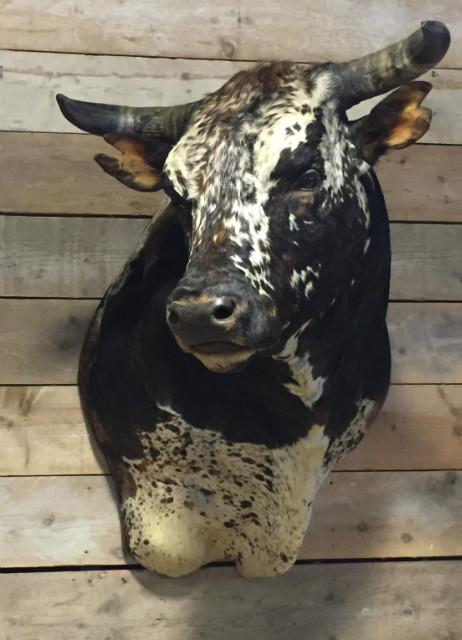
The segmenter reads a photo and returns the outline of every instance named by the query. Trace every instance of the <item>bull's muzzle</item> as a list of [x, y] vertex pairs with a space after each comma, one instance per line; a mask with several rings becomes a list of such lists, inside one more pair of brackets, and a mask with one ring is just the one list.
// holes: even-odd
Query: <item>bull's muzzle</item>
[[254, 349], [246, 344], [241, 334], [242, 319], [248, 311], [247, 306], [237, 295], [214, 295], [206, 293], [199, 295], [186, 295], [179, 297], [173, 297], [167, 305], [167, 322], [178, 344], [182, 350], [195, 356], [209, 369], [216, 372], [228, 372], [234, 370], [243, 363], [254, 353]]

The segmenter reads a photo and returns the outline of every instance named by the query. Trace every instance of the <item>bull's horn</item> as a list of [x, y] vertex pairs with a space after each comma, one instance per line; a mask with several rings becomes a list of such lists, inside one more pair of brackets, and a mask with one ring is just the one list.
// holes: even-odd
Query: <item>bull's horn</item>
[[129, 107], [88, 102], [71, 99], [59, 93], [56, 98], [63, 115], [73, 124], [83, 130], [96, 135], [103, 135], [111, 133], [118, 133], [135, 134], [143, 137], [158, 136], [167, 138], [173, 141], [178, 140], [185, 131], [193, 113], [200, 106], [201, 101], [170, 107]]
[[406, 38], [375, 53], [341, 64], [333, 65], [341, 85], [340, 94], [341, 106], [346, 109], [368, 98], [384, 93], [413, 80], [432, 68], [443, 58], [450, 44], [450, 34], [447, 28], [443, 23], [435, 21], [427, 21], [422, 23], [420, 28]]

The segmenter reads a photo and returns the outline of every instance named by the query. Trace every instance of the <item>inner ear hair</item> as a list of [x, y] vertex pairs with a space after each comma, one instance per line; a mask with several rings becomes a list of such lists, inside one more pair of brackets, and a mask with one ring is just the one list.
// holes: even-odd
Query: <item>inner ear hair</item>
[[161, 138], [150, 141], [134, 136], [122, 134], [108, 134], [104, 136], [105, 141], [113, 146], [122, 153], [117, 156], [112, 156], [102, 153], [95, 156], [95, 160], [103, 170], [127, 186], [140, 191], [157, 191], [162, 187], [161, 176], [163, 165], [172, 145]]
[[352, 124], [352, 131], [361, 156], [370, 164], [374, 164], [380, 156], [390, 149], [402, 149], [414, 143], [426, 133], [430, 125], [431, 117], [431, 110], [420, 105], [433, 86], [429, 82], [416, 81], [402, 86], [390, 94], [374, 107], [368, 115]]

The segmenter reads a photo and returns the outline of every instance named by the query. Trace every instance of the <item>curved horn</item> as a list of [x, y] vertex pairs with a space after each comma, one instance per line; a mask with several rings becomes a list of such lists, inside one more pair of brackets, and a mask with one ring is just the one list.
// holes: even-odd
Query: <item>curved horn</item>
[[347, 63], [333, 65], [341, 87], [340, 103], [345, 110], [365, 99], [387, 92], [418, 77], [433, 67], [443, 58], [450, 44], [450, 34], [447, 28], [443, 23], [435, 21], [427, 21], [422, 23], [420, 28], [406, 38], [377, 52], [351, 61]]
[[73, 124], [79, 128], [90, 133], [101, 136], [111, 133], [126, 133], [136, 134], [143, 137], [158, 136], [164, 137], [175, 141], [179, 139], [186, 129], [192, 115], [200, 105], [201, 101], [170, 107], [132, 107], [101, 104], [70, 99], [59, 93], [56, 98], [63, 115]]

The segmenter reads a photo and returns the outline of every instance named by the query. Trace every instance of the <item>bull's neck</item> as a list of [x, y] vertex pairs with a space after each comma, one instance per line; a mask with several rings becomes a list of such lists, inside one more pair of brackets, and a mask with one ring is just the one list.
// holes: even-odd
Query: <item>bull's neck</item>
[[285, 363], [290, 371], [292, 381], [283, 385], [294, 395], [299, 397], [307, 407], [312, 407], [315, 402], [322, 396], [324, 385], [326, 380], [325, 376], [320, 373], [313, 360], [309, 350], [300, 350], [301, 344], [306, 338], [306, 333], [312, 321], [308, 321], [301, 326], [297, 331], [288, 338], [282, 351], [274, 356], [274, 359]]
[[273, 356], [275, 360], [285, 363], [289, 370], [292, 380], [284, 385], [292, 394], [299, 397], [305, 405], [310, 408], [321, 399], [326, 390], [326, 384], [336, 367], [345, 337], [345, 327], [339, 307], [343, 306], [341, 300], [337, 300], [328, 312], [316, 320], [309, 320], [301, 325], [286, 341], [283, 349], [277, 354]]

